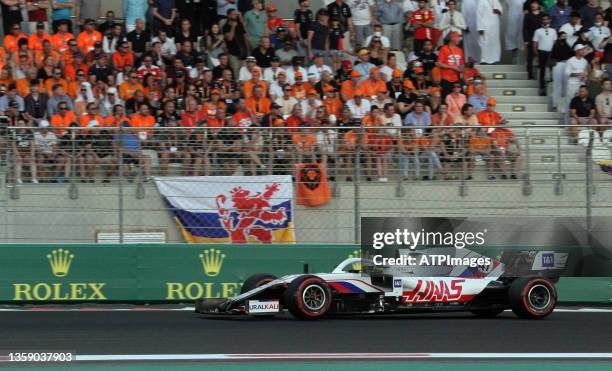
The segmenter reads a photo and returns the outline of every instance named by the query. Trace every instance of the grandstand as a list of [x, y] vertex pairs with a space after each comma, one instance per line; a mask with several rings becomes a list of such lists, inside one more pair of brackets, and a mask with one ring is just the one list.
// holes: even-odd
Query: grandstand
[[[487, 150], [488, 155], [475, 157], [470, 153], [469, 140], [477, 131], [455, 125], [461, 132], [461, 152], [445, 173], [436, 167], [433, 179], [422, 179], [429, 176], [427, 150], [423, 149], [418, 178], [413, 166], [407, 173], [402, 167], [401, 156], [411, 156], [392, 127], [366, 129], [359, 126], [366, 120], [353, 111], [349, 127], [338, 115], [335, 121], [313, 115], [307, 126], [310, 131], [303, 133], [289, 126], [286, 112], [278, 115], [281, 127], [250, 128], [249, 142], [232, 149], [231, 143], [241, 142], [245, 132], [231, 133], [235, 139], [207, 139], [214, 117], [176, 114], [176, 122], [146, 131], [138, 157], [119, 155], [119, 147], [129, 145], [128, 140], [108, 138], [109, 134], [88, 124], [99, 114], [104, 121], [113, 114], [101, 114], [101, 101], [94, 99], [99, 112], [88, 112], [89, 106], [73, 109], [79, 117], [88, 116], [83, 127], [57, 129], [50, 117], [27, 120], [28, 133], [52, 132], [62, 136], [69, 131], [77, 134], [60, 142], [63, 155], [50, 161], [38, 153], [32, 157], [38, 171], [35, 177], [26, 156], [12, 148], [21, 141], [19, 131], [6, 131], [0, 193], [0, 241], [12, 243], [37, 242], [76, 242], [137, 241], [184, 242], [184, 236], [155, 182], [156, 177], [194, 175], [250, 176], [253, 184], [262, 175], [289, 175], [298, 184], [297, 165], [309, 157], [324, 163], [332, 198], [324, 205], [315, 207], [296, 205], [294, 209], [295, 241], [306, 243], [357, 243], [359, 216], [459, 216], [482, 217], [507, 216], [601, 216], [610, 214], [611, 189], [609, 175], [602, 171], [598, 163], [610, 159], [610, 142], [601, 141], [596, 134], [589, 140], [589, 128], [583, 127], [576, 145], [569, 134], [566, 109], [551, 110], [552, 83], [548, 87], [548, 96], [541, 96], [537, 80], [529, 79], [523, 63], [504, 51], [499, 65], [476, 65], [486, 85], [486, 95], [496, 100], [495, 111], [503, 118], [519, 144], [520, 162], [516, 172], [501, 170], [516, 165], [499, 154], [497, 147]], [[346, 150], [342, 136], [352, 126], [356, 135], [383, 136], [391, 140], [383, 155], [374, 151], [372, 142], [365, 142], [363, 148]], [[134, 129], [133, 118], [144, 113], [128, 106], [128, 101], [138, 107], [138, 101], [129, 101], [135, 93], [126, 95], [126, 113], [116, 125], [123, 135], [140, 135]], [[395, 51], [403, 80], [419, 81], [412, 73], [419, 68], [411, 58], [410, 50]], [[317, 142], [317, 149], [305, 149], [295, 135], [313, 134]], [[90, 166], [93, 156], [82, 152], [93, 141], [98, 157], [109, 159]], [[254, 111], [257, 121], [268, 115], [247, 99], [245, 112]], [[178, 111], [188, 110], [189, 97], [172, 97]], [[316, 136], [331, 130], [336, 136], [326, 148]], [[295, 7], [277, 3], [281, 15], [291, 17]], [[198, 112], [209, 100], [214, 87], [206, 85], [211, 94], [195, 101]], [[183, 73], [169, 63], [166, 67], [180, 83]], [[99, 67], [97, 53], [93, 51], [91, 63], [102, 76], [105, 67]], [[145, 86], [144, 74], [155, 74], [155, 68], [145, 66], [146, 72], [135, 75]], [[347, 55], [344, 59], [357, 70], [359, 56]], [[117, 68], [110, 75], [122, 74], [122, 78], [129, 80], [130, 71]], [[380, 104], [392, 98], [390, 94], [383, 97], [364, 97]], [[161, 104], [154, 115], [157, 122], [165, 116]], [[438, 131], [426, 131], [421, 135], [434, 141]], [[203, 79], [206, 71], [191, 77], [192, 84]], [[189, 136], [183, 136], [184, 126], [195, 127]], [[205, 62], [210, 67], [218, 66], [218, 57]], [[116, 86], [108, 83], [101, 89], [107, 92]], [[51, 128], [39, 125], [41, 121], [50, 121]], [[239, 156], [240, 164], [231, 161], [233, 155]], [[375, 162], [383, 156], [389, 164]], [[251, 79], [245, 79], [236, 85], [246, 85]], [[117, 84], [116, 93], [126, 92]], [[319, 6], [313, 3], [310, 8], [316, 12]], [[406, 112], [401, 113], [404, 128]], [[431, 83], [435, 89], [440, 81]], [[441, 149], [436, 156], [444, 157]]]

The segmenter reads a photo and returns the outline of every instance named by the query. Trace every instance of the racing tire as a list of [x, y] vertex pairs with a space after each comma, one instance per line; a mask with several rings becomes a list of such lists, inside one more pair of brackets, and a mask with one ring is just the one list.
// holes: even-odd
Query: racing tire
[[312, 320], [319, 319], [325, 316], [329, 310], [332, 302], [332, 294], [328, 284], [322, 279], [313, 275], [304, 275], [293, 280], [289, 285], [285, 291], [284, 298], [284, 302], [286, 307], [295, 318], [305, 320]]
[[545, 317], [552, 313], [557, 303], [557, 294], [555, 286], [550, 280], [540, 277], [521, 277], [512, 282], [508, 292], [508, 298], [511, 309], [519, 318], [534, 319], [540, 319]]
[[278, 278], [271, 274], [263, 273], [261, 274], [255, 274], [247, 278], [244, 282], [240, 290], [240, 294], [250, 291], [260, 286], [270, 282]]
[[494, 309], [483, 309], [471, 310], [470, 312], [475, 315], [482, 318], [493, 318], [497, 316], [503, 312], [505, 310], [502, 308], [496, 308]]

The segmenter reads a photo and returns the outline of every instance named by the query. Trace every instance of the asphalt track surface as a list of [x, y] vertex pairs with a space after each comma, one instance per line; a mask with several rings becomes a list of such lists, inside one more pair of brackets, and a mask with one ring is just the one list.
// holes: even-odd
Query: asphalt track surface
[[255, 353], [410, 352], [497, 353], [501, 352], [554, 353], [572, 352], [603, 353], [612, 351], [612, 312], [558, 312], [543, 320], [535, 321], [517, 319], [511, 312], [505, 312], [495, 319], [480, 319], [468, 314], [437, 314], [370, 317], [366, 316], [334, 318], [311, 322], [296, 321], [288, 317], [277, 318], [221, 317], [201, 318], [190, 311], [16, 311], [0, 313], [0, 350], [16, 352], [62, 350], [85, 354], [164, 354]]

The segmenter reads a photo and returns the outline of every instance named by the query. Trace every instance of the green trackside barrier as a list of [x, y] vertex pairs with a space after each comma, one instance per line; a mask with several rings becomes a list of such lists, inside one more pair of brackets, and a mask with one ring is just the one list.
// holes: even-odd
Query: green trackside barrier
[[[0, 245], [0, 302], [7, 303], [58, 302], [188, 302], [201, 297], [224, 297], [236, 295], [245, 279], [253, 273], [271, 273], [277, 275], [303, 273], [306, 267], [310, 272], [328, 272], [347, 257], [356, 257], [360, 256], [359, 245], [273, 245], [269, 246], [255, 245], [198, 245], [176, 244], [154, 245], [90, 245]], [[560, 301], [570, 303], [612, 303], [612, 278], [562, 278], [558, 285]], [[487, 255], [495, 256], [495, 251], [489, 251]]]

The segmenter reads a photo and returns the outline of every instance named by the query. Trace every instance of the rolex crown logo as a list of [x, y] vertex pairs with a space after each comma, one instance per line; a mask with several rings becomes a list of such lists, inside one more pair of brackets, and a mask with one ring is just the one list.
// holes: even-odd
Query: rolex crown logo
[[51, 254], [47, 255], [52, 271], [53, 275], [57, 277], [65, 277], [68, 273], [70, 269], [71, 263], [75, 256], [68, 250], [62, 249], [52, 250]]
[[224, 259], [225, 259], [226, 255], [221, 253], [221, 250], [212, 249], [208, 249], [203, 251], [203, 253], [199, 255], [204, 271], [207, 276], [214, 277], [220, 273]]
[[[350, 254], [349, 253], [348, 258], [361, 258], [361, 250], [355, 250]], [[352, 264], [352, 269], [356, 271], [361, 271], [361, 264], [360, 262], [356, 262]]]

